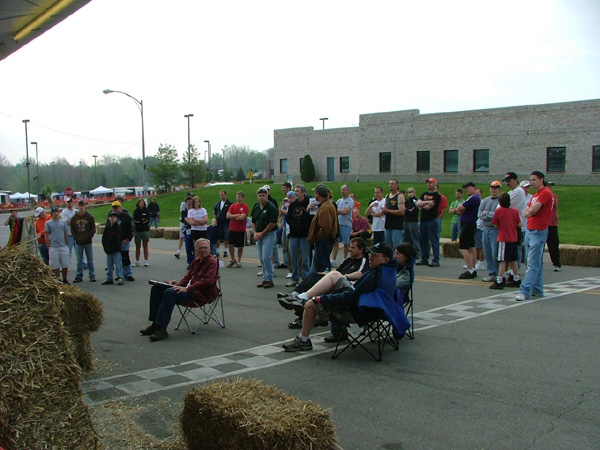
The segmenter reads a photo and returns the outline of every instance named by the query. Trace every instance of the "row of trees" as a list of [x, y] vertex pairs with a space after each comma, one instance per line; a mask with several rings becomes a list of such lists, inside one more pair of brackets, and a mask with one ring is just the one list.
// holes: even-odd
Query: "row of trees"
[[[75, 191], [90, 190], [100, 185], [113, 187], [120, 186], [140, 186], [142, 182], [142, 158], [120, 157], [108, 154], [99, 157], [96, 164], [88, 165], [83, 161], [73, 161], [66, 158], [59, 158], [47, 164], [36, 165], [35, 159], [30, 158], [30, 179], [28, 184], [26, 161], [25, 157], [15, 165], [11, 164], [6, 156], [0, 153], [0, 190], [25, 192], [29, 190], [35, 194], [39, 188], [40, 193], [48, 195], [52, 192], [60, 192], [66, 187], [72, 187]], [[209, 164], [199, 158], [196, 146], [191, 146], [180, 158], [174, 146], [161, 144], [156, 155], [146, 157], [147, 181], [164, 191], [171, 190], [173, 186], [182, 185], [189, 187], [208, 181], [220, 179], [226, 180], [245, 179], [247, 171], [264, 170], [266, 160], [273, 156], [273, 148], [264, 152], [251, 150], [247, 147], [233, 145], [226, 150], [224, 159], [221, 152], [212, 154]]]

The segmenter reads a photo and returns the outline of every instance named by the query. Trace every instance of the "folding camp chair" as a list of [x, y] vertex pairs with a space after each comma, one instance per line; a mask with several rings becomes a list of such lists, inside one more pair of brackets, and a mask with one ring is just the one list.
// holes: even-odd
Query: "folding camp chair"
[[[183, 321], [192, 335], [195, 334], [201, 324], [207, 325], [211, 320], [218, 324], [221, 328], [225, 328], [223, 297], [221, 286], [221, 277], [218, 273], [217, 284], [218, 290], [219, 292], [216, 298], [212, 302], [201, 305], [194, 299], [183, 305], [176, 305], [181, 315], [181, 317], [175, 329], [178, 330]], [[188, 320], [192, 321], [194, 317], [199, 320], [197, 324], [193, 329]], [[221, 314], [219, 317], [218, 310], [220, 305]]]
[[414, 339], [414, 327], [413, 296], [413, 290], [415, 275], [415, 269], [416, 259], [412, 257], [411, 265], [410, 278], [410, 282], [407, 284], [399, 287], [400, 290], [407, 290], [406, 295], [402, 296], [401, 292], [396, 292], [397, 297], [395, 301], [400, 302], [399, 294], [401, 296], [405, 314], [410, 321], [410, 326], [404, 334], [410, 339]]
[[[362, 326], [362, 330], [354, 336], [350, 330], [347, 336], [348, 341], [344, 347], [340, 349], [341, 339], [346, 339], [342, 333], [336, 345], [332, 358], [335, 359], [349, 347], [359, 347], [363, 349], [377, 361], [381, 361], [384, 347], [389, 344], [394, 350], [399, 350], [398, 336], [394, 333], [400, 329], [402, 334], [410, 327], [401, 304], [396, 300], [402, 298], [401, 292], [395, 288], [395, 269], [384, 267], [378, 280], [378, 287], [375, 291], [364, 294], [360, 297], [358, 307], [353, 316], [353, 321]], [[367, 339], [372, 343], [377, 342], [377, 355], [364, 345]], [[339, 314], [334, 311], [333, 315], [339, 319]], [[402, 323], [397, 322], [400, 316]], [[350, 316], [345, 313], [345, 317]]]

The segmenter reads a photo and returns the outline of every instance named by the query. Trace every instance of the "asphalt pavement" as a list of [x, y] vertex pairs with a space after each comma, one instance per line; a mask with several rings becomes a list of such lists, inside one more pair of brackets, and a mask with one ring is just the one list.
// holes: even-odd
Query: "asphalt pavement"
[[[462, 260], [441, 258], [441, 268], [417, 267], [414, 290], [415, 340], [402, 339], [398, 352], [387, 348], [380, 363], [359, 349], [351, 349], [334, 361], [332, 344], [321, 342], [326, 329], [317, 327], [313, 351], [300, 354], [285, 353], [280, 346], [296, 334], [286, 326], [295, 316], [277, 305], [276, 292], [292, 290], [284, 287], [287, 270], [277, 269], [274, 289], [256, 288], [258, 264], [255, 246], [246, 247], [241, 269], [222, 268], [225, 329], [210, 321], [193, 335], [185, 328], [173, 329], [179, 314], [175, 309], [167, 340], [152, 343], [138, 331], [148, 325], [149, 280], [178, 278], [185, 272], [186, 260], [173, 258], [178, 241], [151, 239], [150, 267], [134, 268], [135, 282], [103, 287], [105, 256], [96, 235], [94, 248], [97, 283], [87, 280], [77, 286], [96, 295], [105, 306], [105, 324], [92, 338], [98, 368], [83, 379], [84, 398], [93, 410], [114, 401], [137, 407], [152, 406], [160, 413], [143, 416], [138, 424], [149, 434], [158, 438], [168, 437], [174, 425], [171, 420], [181, 409], [184, 393], [199, 383], [230, 377], [253, 377], [304, 400], [311, 400], [331, 409], [341, 449], [495, 449], [518, 448], [545, 449], [600, 448], [600, 370], [597, 346], [600, 341], [600, 274], [597, 268], [563, 266], [562, 272], [553, 272], [551, 264], [544, 264], [545, 297], [515, 303], [516, 290], [493, 291], [479, 278], [461, 281], [457, 277], [462, 271]], [[8, 227], [0, 227], [0, 242], [6, 243]], [[68, 276], [72, 282], [76, 271], [74, 257]]]

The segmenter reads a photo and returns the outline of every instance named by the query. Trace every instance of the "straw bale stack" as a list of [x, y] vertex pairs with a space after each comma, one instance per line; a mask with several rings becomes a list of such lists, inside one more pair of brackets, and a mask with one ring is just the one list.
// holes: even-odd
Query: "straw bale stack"
[[560, 245], [560, 257], [563, 265], [581, 266], [596, 267], [600, 267], [600, 247], [596, 246], [570, 245], [565, 244]]
[[462, 258], [462, 254], [460, 252], [459, 246], [459, 242], [457, 241], [449, 241], [447, 242], [443, 242], [442, 245], [442, 255], [447, 258]]
[[335, 427], [331, 419], [329, 411], [314, 403], [302, 401], [295, 397], [285, 394], [272, 386], [264, 386], [259, 381], [238, 379], [221, 381], [193, 389], [186, 394], [181, 419], [181, 424], [184, 438], [190, 450], [209, 449], [305, 449], [336, 449]]
[[103, 308], [101, 302], [91, 294], [84, 291], [74, 286], [61, 286], [61, 316], [64, 326], [69, 334], [69, 341], [70, 347], [80, 367], [85, 371], [93, 369], [92, 351], [90, 333], [99, 329], [103, 322]]
[[155, 238], [163, 238], [164, 236], [164, 230], [161, 226], [161, 228], [150, 228], [150, 238], [154, 239]]
[[177, 240], [179, 239], [179, 227], [165, 227], [163, 233], [163, 235], [164, 239]]
[[98, 224], [97, 222], [96, 227], [96, 234], [101, 235], [104, 233], [106, 223], [102, 223]]
[[61, 286], [54, 278], [50, 269], [36, 256], [17, 246], [0, 251], [0, 366], [0, 446], [6, 450], [39, 449], [95, 449], [99, 447], [99, 439], [91, 421], [90, 411], [82, 400], [81, 383], [81, 371], [69, 348], [67, 330], [62, 326], [61, 313], [62, 307], [59, 292]]

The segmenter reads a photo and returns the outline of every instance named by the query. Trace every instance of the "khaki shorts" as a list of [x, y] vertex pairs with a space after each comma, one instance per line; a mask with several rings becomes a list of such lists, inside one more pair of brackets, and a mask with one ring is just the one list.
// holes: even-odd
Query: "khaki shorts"
[[142, 240], [144, 243], [148, 243], [150, 238], [149, 237], [150, 232], [148, 231], [135, 231], [134, 234], [134, 243], [139, 244]]
[[67, 246], [63, 247], [50, 247], [49, 252], [49, 261], [51, 269], [57, 269], [68, 268], [70, 264], [70, 255], [69, 250]]

